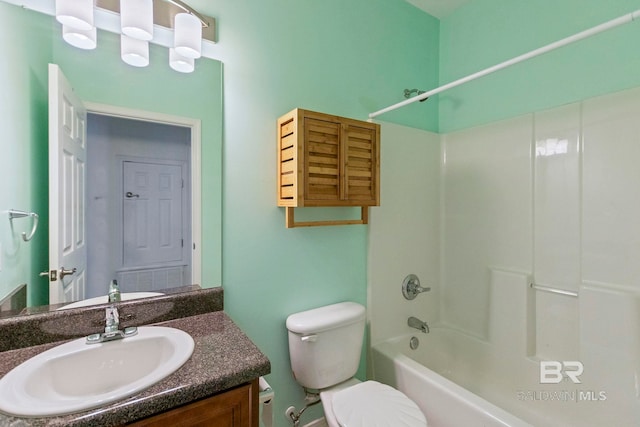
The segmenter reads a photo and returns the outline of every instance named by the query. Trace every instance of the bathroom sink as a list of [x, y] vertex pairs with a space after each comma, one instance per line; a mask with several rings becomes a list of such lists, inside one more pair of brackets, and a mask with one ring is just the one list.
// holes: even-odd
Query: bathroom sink
[[65, 343], [37, 355], [13, 369], [0, 380], [0, 411], [16, 416], [29, 417], [42, 417], [68, 414], [102, 406], [137, 393], [160, 381], [181, 367], [191, 356], [194, 346], [193, 338], [184, 331], [167, 327], [150, 326], [138, 328], [138, 334], [124, 339], [96, 344], [87, 344], [84, 338]]
[[[109, 302], [107, 294], [101, 296], [87, 299], [74, 302], [66, 305], [57, 309], [58, 310], [62, 310], [89, 306], [99, 304], [105, 304]], [[155, 292], [122, 292], [121, 295], [121, 301], [165, 295], [163, 293]]]

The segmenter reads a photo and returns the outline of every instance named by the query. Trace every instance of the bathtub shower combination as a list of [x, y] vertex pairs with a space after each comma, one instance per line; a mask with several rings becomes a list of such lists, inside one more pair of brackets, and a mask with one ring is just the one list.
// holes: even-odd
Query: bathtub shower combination
[[395, 387], [415, 401], [426, 416], [429, 427], [516, 427], [605, 426], [628, 427], [640, 425], [639, 377], [640, 365], [639, 337], [640, 293], [625, 287], [592, 283], [581, 285], [579, 311], [580, 346], [578, 360], [552, 361], [529, 355], [526, 335], [517, 332], [524, 330], [531, 314], [526, 305], [537, 291], [531, 288], [525, 275], [494, 270], [491, 274], [493, 305], [490, 315], [488, 339], [481, 339], [451, 328], [431, 326], [429, 334], [416, 333], [391, 339], [374, 346], [372, 350], [373, 367], [375, 379]]
[[[640, 123], [640, 87], [446, 135], [420, 134], [387, 124], [382, 128], [385, 138], [403, 143], [382, 144], [382, 157], [390, 170], [434, 170], [407, 199], [384, 189], [407, 188], [417, 177], [399, 174], [388, 175], [381, 189], [390, 206], [415, 206], [399, 228], [395, 210], [382, 206], [372, 213], [370, 236], [370, 309], [372, 346], [370, 372], [374, 379], [400, 389], [420, 406], [430, 427], [519, 426], [552, 427], [640, 427], [640, 277], [637, 260], [640, 256], [640, 201], [637, 197]], [[405, 300], [393, 280], [408, 272], [401, 268], [413, 268], [433, 289], [411, 301]], [[429, 224], [429, 206], [440, 206], [440, 220]], [[413, 159], [430, 160], [429, 168], [411, 167]], [[430, 161], [440, 154], [447, 162]]]
[[[640, 427], [640, 221], [640, 200], [638, 196], [640, 149], [640, 87], [443, 135], [419, 132], [384, 123], [380, 156], [384, 157], [381, 207], [372, 212], [369, 238], [370, 376], [397, 388], [417, 403], [431, 427], [575, 427]], [[638, 10], [370, 114], [373, 118], [585, 38], [639, 20]], [[426, 277], [433, 291], [408, 302], [390, 288], [405, 268]], [[465, 98], [456, 95], [439, 99], [464, 107]], [[405, 198], [397, 189], [407, 189]]]

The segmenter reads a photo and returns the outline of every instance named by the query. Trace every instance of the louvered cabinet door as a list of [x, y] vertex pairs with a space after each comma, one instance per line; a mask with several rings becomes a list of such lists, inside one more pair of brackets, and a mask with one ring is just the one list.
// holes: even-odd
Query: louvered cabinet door
[[373, 125], [367, 126], [351, 123], [345, 123], [342, 127], [342, 142], [344, 162], [344, 169], [342, 175], [343, 194], [342, 198], [356, 206], [379, 206], [379, 128]]
[[379, 205], [380, 168], [380, 126], [376, 124], [302, 109], [295, 109], [278, 119], [277, 128], [277, 206], [289, 207], [326, 207], [355, 206], [366, 207]]
[[341, 170], [342, 156], [340, 147], [341, 131], [340, 123], [306, 117], [304, 121], [304, 167], [305, 172], [304, 176], [305, 184], [304, 196], [306, 202], [315, 201], [322, 202], [337, 202], [343, 198], [341, 180]]

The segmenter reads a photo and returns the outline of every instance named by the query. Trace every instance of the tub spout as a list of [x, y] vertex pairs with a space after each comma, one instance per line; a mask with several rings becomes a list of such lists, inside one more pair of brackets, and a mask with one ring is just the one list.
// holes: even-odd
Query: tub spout
[[408, 322], [407, 323], [409, 327], [415, 328], [419, 330], [424, 333], [429, 333], [429, 329], [428, 324], [415, 317], [412, 316], [408, 318]]

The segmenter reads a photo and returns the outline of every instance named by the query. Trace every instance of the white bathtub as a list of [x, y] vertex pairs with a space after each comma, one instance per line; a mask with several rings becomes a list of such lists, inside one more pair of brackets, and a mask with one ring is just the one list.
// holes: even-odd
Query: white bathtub
[[[432, 328], [429, 334], [417, 333], [389, 340], [373, 347], [372, 351], [374, 379], [396, 387], [416, 402], [427, 418], [429, 427], [518, 427], [603, 426], [608, 425], [625, 426], [640, 425], [625, 422], [618, 418], [619, 412], [611, 410], [606, 401], [597, 401], [601, 390], [585, 389], [572, 383], [541, 385], [539, 379], [539, 363], [529, 358], [495, 353], [492, 346], [487, 342], [447, 328]], [[416, 336], [420, 341], [419, 349], [413, 350], [409, 347], [410, 336]]]

